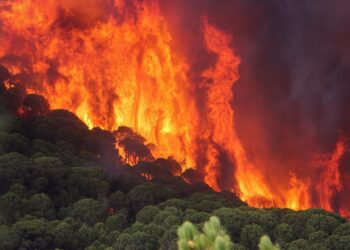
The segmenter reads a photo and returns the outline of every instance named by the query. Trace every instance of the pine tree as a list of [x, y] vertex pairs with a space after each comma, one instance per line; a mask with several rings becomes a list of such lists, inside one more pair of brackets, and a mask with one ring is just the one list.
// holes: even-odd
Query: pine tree
[[233, 245], [231, 241], [229, 236], [221, 225], [219, 219], [213, 215], [205, 224], [201, 233], [193, 224], [189, 222], [185, 222], [178, 230], [178, 244], [179, 250], [230, 250]]
[[[178, 246], [179, 250], [232, 250], [233, 244], [230, 237], [222, 226], [219, 219], [213, 215], [204, 225], [202, 231], [199, 231], [192, 223], [187, 221], [183, 225], [178, 228]], [[259, 249], [262, 250], [280, 250], [279, 246], [272, 243], [269, 237], [265, 235], [260, 238]]]

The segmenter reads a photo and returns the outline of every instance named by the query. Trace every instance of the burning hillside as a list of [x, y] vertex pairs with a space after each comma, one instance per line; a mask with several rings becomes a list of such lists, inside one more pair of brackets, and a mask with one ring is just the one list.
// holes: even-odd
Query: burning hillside
[[[74, 113], [91, 128], [98, 127], [118, 133], [118, 128], [131, 128], [143, 137], [153, 157], [171, 157], [180, 163], [183, 169], [194, 168], [203, 176], [203, 180], [215, 190], [231, 190], [251, 205], [259, 207], [287, 207], [295, 209], [319, 207], [349, 216], [349, 201], [347, 196], [349, 172], [346, 168], [349, 156], [346, 126], [321, 127], [328, 134], [327, 143], [320, 143], [319, 129], [305, 110], [297, 92], [287, 98], [278, 82], [289, 88], [290, 76], [277, 68], [274, 77], [270, 77], [270, 71], [262, 72], [262, 68], [267, 67], [256, 62], [242, 45], [239, 34], [226, 27], [220, 28], [222, 21], [212, 13], [221, 5], [208, 0], [200, 14], [193, 14], [196, 31], [191, 44], [185, 45], [188, 29], [169, 13], [169, 8], [179, 15], [183, 9], [180, 2], [178, 8], [157, 1], [99, 0], [80, 1], [52, 0], [9, 0], [0, 2], [0, 61], [14, 76], [9, 85], [24, 84], [27, 92], [43, 95], [53, 109], [66, 109]], [[258, 20], [263, 19], [265, 15], [238, 4], [229, 5], [234, 9], [242, 8], [240, 14], [246, 13]], [[280, 98], [276, 104], [281, 110], [270, 109], [269, 99], [274, 100]], [[124, 161], [135, 165], [139, 159], [124, 156]], [[313, 80], [304, 90], [314, 93]], [[298, 104], [299, 110], [289, 104], [289, 99]], [[263, 60], [268, 64], [270, 59], [261, 53]], [[257, 79], [261, 80], [260, 85], [253, 86]], [[241, 30], [253, 28], [242, 25]], [[259, 93], [258, 86], [266, 86]], [[321, 105], [319, 113], [326, 112]], [[119, 145], [119, 150], [123, 154], [123, 147]], [[314, 99], [321, 92], [315, 92]]]

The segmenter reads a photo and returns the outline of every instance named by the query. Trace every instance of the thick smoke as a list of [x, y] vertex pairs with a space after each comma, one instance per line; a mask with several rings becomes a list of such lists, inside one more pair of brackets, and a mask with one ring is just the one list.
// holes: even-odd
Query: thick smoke
[[[349, 48], [350, 36], [350, 19], [348, 15], [350, 8], [350, 4], [347, 0], [331, 1], [307, 1], [271, 0], [267, 1], [251, 0], [236, 0], [232, 1], [218, 0], [194, 1], [166, 1], [163, 6], [179, 38], [180, 44], [187, 44], [186, 51], [192, 53], [193, 65], [200, 70], [204, 63], [209, 64], [208, 55], [202, 53], [202, 49], [196, 41], [201, 38], [198, 33], [200, 23], [196, 22], [203, 13], [207, 14], [210, 21], [233, 36], [235, 50], [242, 60], [240, 67], [240, 79], [233, 89], [235, 97], [233, 104], [235, 112], [237, 131], [251, 159], [265, 173], [269, 182], [277, 187], [287, 185], [291, 172], [305, 180], [310, 177], [315, 179], [321, 171], [315, 163], [320, 154], [330, 153], [334, 150], [336, 142], [341, 136], [350, 137], [349, 115], [350, 101], [350, 63], [350, 52]], [[343, 183], [347, 183], [349, 173], [345, 159], [340, 166]], [[349, 189], [344, 185], [342, 189]]]
[[[235, 38], [238, 54], [242, 57], [241, 74], [241, 79], [234, 89], [236, 98], [234, 103], [238, 126], [237, 130], [252, 156], [258, 166], [267, 172], [271, 182], [280, 185], [280, 178], [289, 177], [290, 170], [305, 179], [310, 176], [316, 178], [317, 170], [313, 169], [316, 155], [334, 151], [336, 140], [342, 135], [349, 136], [348, 116], [350, 91], [349, 86], [349, 62], [350, 18], [346, 16], [350, 8], [350, 4], [345, 1], [306, 1], [302, 2], [290, 1], [249, 1], [244, 4], [236, 1], [238, 6], [244, 7], [231, 6], [248, 12], [239, 16], [247, 16], [248, 27], [253, 29], [243, 31], [243, 37], [237, 28], [228, 26], [240, 21], [233, 16], [222, 14], [218, 8], [217, 15], [213, 14], [213, 19], [230, 30]], [[349, 171], [345, 172], [346, 167], [342, 167], [341, 177], [347, 178]], [[254, 8], [261, 10], [252, 17], [249, 12], [254, 13]], [[218, 6], [214, 3], [209, 6], [214, 9]]]

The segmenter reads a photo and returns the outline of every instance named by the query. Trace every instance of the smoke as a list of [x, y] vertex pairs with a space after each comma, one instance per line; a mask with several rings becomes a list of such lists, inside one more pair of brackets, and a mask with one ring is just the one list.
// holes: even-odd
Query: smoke
[[[289, 172], [293, 172], [305, 180], [309, 177], [315, 178], [319, 170], [315, 170], [312, 165], [319, 154], [329, 153], [334, 150], [336, 142], [341, 134], [349, 137], [349, 119], [347, 114], [350, 106], [349, 100], [349, 81], [350, 77], [349, 62], [350, 18], [346, 15], [350, 9], [350, 4], [346, 1], [316, 1], [299, 2], [289, 1], [247, 1], [262, 11], [250, 16], [248, 12], [255, 12], [247, 7], [237, 7], [242, 9], [246, 8], [247, 15], [241, 14], [250, 17], [243, 34], [235, 27], [234, 23], [240, 22], [234, 15], [214, 15], [212, 19], [223, 25], [235, 37], [235, 46], [242, 59], [240, 82], [236, 86], [234, 90], [236, 99], [234, 103], [238, 125], [237, 129], [243, 142], [258, 166], [267, 172], [271, 182], [280, 187], [281, 179], [288, 178]], [[344, 165], [341, 169], [341, 175], [344, 180], [349, 177], [349, 172]], [[233, 24], [231, 28], [228, 23]]]
[[[210, 22], [233, 36], [233, 45], [242, 62], [239, 69], [240, 79], [233, 87], [234, 97], [233, 103], [237, 132], [252, 161], [266, 176], [268, 181], [277, 188], [289, 185], [288, 181], [292, 172], [305, 181], [316, 179], [321, 170], [314, 164], [320, 155], [332, 153], [340, 136], [350, 137], [350, 87], [349, 83], [350, 77], [350, 19], [348, 15], [350, 8], [350, 4], [347, 0], [328, 1], [250, 0], [213, 0], [193, 1], [164, 1], [162, 6], [175, 32], [179, 45], [187, 54], [191, 54], [191, 65], [198, 70], [208, 67], [213, 60], [200, 46], [200, 24], [197, 20], [203, 15], [207, 15]], [[347, 183], [349, 172], [346, 167], [348, 160], [341, 160], [340, 169], [343, 183]]]

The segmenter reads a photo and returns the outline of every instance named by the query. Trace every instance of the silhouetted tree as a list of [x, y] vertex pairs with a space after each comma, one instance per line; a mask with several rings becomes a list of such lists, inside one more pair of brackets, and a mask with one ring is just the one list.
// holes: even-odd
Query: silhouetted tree
[[13, 113], [22, 113], [25, 111], [21, 110], [21, 109], [23, 101], [26, 95], [26, 91], [24, 87], [20, 84], [15, 84], [17, 85], [13, 85], [8, 89], [7, 89], [3, 95], [6, 107]]
[[174, 175], [180, 175], [182, 171], [181, 165], [176, 161], [175, 160], [170, 158], [166, 159], [162, 158], [157, 158], [153, 163], [156, 167], [157, 165], [157, 169], [161, 170], [162, 169], [169, 169], [173, 176]]
[[124, 150], [125, 154], [125, 162], [132, 165], [136, 165], [140, 161], [152, 161], [154, 158], [149, 147], [145, 145], [146, 139], [141, 136], [128, 127], [120, 126], [114, 133], [118, 145]]
[[198, 171], [191, 168], [190, 169], [186, 169], [181, 175], [185, 181], [192, 184], [193, 183], [199, 182], [203, 180], [203, 178], [202, 174]]
[[8, 79], [12, 76], [11, 75], [7, 68], [2, 65], [0, 65], [0, 94], [4, 93], [6, 91], [5, 84], [4, 86], [5, 82], [5, 81], [10, 80]]
[[37, 115], [41, 116], [45, 115], [49, 112], [50, 108], [50, 106], [48, 102], [43, 96], [34, 94], [29, 94], [25, 96], [25, 97], [22, 104], [25, 116], [30, 116]]
[[130, 163], [128, 164], [134, 165], [138, 163], [140, 161], [151, 161], [154, 159], [150, 150], [148, 147], [139, 141], [132, 138], [126, 138], [119, 142], [119, 145], [124, 149], [125, 155], [125, 162]]

